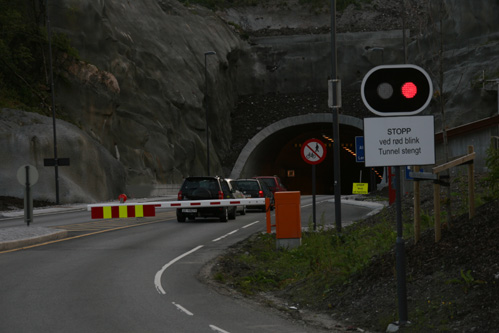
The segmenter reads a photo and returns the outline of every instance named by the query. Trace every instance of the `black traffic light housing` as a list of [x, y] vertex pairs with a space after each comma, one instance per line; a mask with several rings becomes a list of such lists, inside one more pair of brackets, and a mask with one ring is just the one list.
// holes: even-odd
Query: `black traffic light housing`
[[385, 116], [394, 116], [401, 115], [405, 116], [417, 114], [427, 107], [433, 95], [433, 88], [431, 80], [429, 76], [421, 67], [410, 64], [403, 64], [399, 65], [386, 65], [378, 66], [370, 70], [365, 76], [362, 82], [361, 89], [361, 93], [362, 99], [366, 107], [372, 112], [378, 115]]

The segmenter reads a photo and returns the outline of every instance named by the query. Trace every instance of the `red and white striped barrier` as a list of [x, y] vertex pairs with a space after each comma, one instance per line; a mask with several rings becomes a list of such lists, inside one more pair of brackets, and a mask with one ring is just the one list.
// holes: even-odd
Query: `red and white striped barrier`
[[194, 200], [151, 202], [144, 203], [110, 204], [95, 204], [87, 205], [87, 210], [91, 212], [92, 219], [120, 218], [133, 217], [144, 217], [155, 216], [155, 208], [193, 208], [204, 207], [244, 205], [248, 206], [255, 205], [265, 205], [265, 198], [249, 198], [245, 199], [231, 199], [209, 200]]
[[100, 206], [90, 207], [89, 210], [91, 210], [91, 218], [94, 219], [125, 218], [130, 217], [151, 217], [155, 216], [155, 206], [148, 204], [144, 205], [140, 204], [134, 205], [118, 205]]

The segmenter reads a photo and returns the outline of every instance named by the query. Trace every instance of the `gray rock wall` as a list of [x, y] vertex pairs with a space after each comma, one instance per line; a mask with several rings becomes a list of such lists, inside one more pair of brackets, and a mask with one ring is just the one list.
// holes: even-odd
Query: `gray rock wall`
[[[316, 35], [293, 35], [252, 38], [252, 51], [249, 55], [253, 57], [252, 71], [241, 73], [238, 91], [242, 94], [267, 93], [276, 92], [287, 94], [292, 93], [301, 93], [309, 91], [326, 91], [331, 72], [331, 34], [318, 34]], [[342, 87], [352, 89], [360, 89], [360, 83], [364, 75], [368, 70], [377, 65], [403, 62], [403, 34], [401, 29], [392, 31], [345, 33], [338, 33], [336, 37], [337, 49], [337, 64], [338, 76], [342, 81]], [[375, 49], [381, 47], [385, 49], [381, 52]], [[408, 37], [411, 32], [407, 31]]]
[[[151, 0], [129, 1], [113, 0], [91, 1], [54, 0], [48, 2], [53, 31], [66, 33], [81, 56], [79, 61], [66, 61], [64, 72], [57, 72], [55, 85], [57, 111], [74, 125], [61, 121], [59, 157], [71, 157], [71, 167], [61, 167], [61, 189], [63, 202], [111, 199], [125, 189], [151, 188], [158, 184], [180, 183], [183, 176], [204, 174], [206, 167], [206, 105], [209, 111], [211, 172], [222, 175], [229, 168], [221, 165], [221, 156], [230, 149], [231, 133], [230, 119], [238, 95], [259, 92], [300, 92], [326, 89], [330, 63], [330, 48], [328, 35], [292, 36], [253, 40], [253, 46], [241, 40], [231, 27], [211, 11], [198, 7], [187, 7], [174, 0]], [[448, 126], [455, 126], [497, 113], [497, 97], [495, 87], [482, 80], [499, 78], [499, 22], [496, 18], [499, 4], [495, 1], [445, 0], [444, 32], [445, 36], [444, 61], [445, 83], [438, 91], [447, 97]], [[364, 32], [370, 28], [393, 27], [400, 23], [391, 10], [398, 6], [390, 1], [385, 1], [388, 9], [373, 16], [363, 15], [351, 6], [338, 21], [345, 31], [364, 31], [360, 34], [339, 34], [338, 69], [345, 88], [356, 89], [368, 68], [381, 63], [399, 63], [404, 59], [400, 37], [385, 37], [380, 33]], [[53, 200], [53, 168], [40, 167], [44, 157], [52, 157], [51, 129], [47, 120], [35, 115], [12, 115], [12, 111], [2, 111], [1, 154], [5, 161], [0, 171], [2, 195], [22, 196], [22, 191], [11, 176], [22, 164], [30, 163], [44, 170], [39, 185], [41, 199]], [[272, 10], [270, 15], [247, 8], [241, 11], [231, 10], [225, 19], [245, 24], [252, 29], [310, 29], [328, 24], [328, 13], [297, 13], [294, 8]], [[420, 35], [412, 30], [408, 48], [409, 62], [423, 65], [436, 81], [438, 70], [431, 35]], [[372, 47], [383, 47], [383, 60], [379, 51], [372, 51]], [[430, 111], [438, 116], [439, 110], [435, 105]], [[216, 55], [204, 56], [206, 51], [215, 51]], [[377, 25], [385, 17], [385, 23]], [[205, 81], [208, 93], [205, 97]]]
[[205, 51], [214, 51], [218, 54], [207, 57], [207, 71], [209, 118], [211, 137], [210, 157], [211, 171], [219, 173], [222, 169], [218, 155], [230, 146], [230, 113], [237, 97], [235, 87], [236, 73], [234, 63], [238, 58], [238, 50], [246, 46], [230, 28], [210, 11], [197, 7], [185, 7], [174, 0], [110, 1], [72, 1], [61, 0], [49, 2], [54, 29], [69, 34], [75, 48], [79, 51], [83, 63], [73, 64], [64, 74], [65, 82], [57, 85], [57, 102], [83, 130], [90, 134], [114, 156], [118, 150], [121, 163], [126, 167], [128, 185], [164, 183], [179, 183], [184, 176], [205, 173], [206, 168], [205, 93]]
[[[484, 1], [460, 0], [444, 0], [443, 15], [440, 11], [440, 7], [433, 3], [430, 19], [431, 24], [427, 29], [423, 30], [424, 34], [412, 40], [408, 47], [409, 62], [421, 65], [428, 71], [433, 80], [435, 94], [444, 96], [444, 107], [447, 127], [451, 128], [488, 117], [498, 113], [497, 85], [486, 81], [499, 78], [499, 22], [497, 18], [499, 2], [491, 0]], [[437, 131], [441, 131], [441, 106], [435, 99], [429, 112], [435, 114], [437, 122]], [[442, 35], [440, 31], [440, 18], [442, 18]], [[443, 68], [443, 81], [440, 73], [440, 68]], [[437, 56], [442, 50], [442, 60]], [[442, 36], [442, 46], [439, 44]]]
[[[16, 177], [17, 171], [21, 166], [28, 164], [35, 166], [39, 174], [39, 179], [32, 189], [33, 199], [55, 202], [55, 174], [54, 167], [44, 167], [44, 158], [54, 158], [53, 129], [52, 118], [33, 113], [17, 110], [1, 109], [0, 114], [0, 156], [2, 156], [2, 167], [0, 173], [1, 196], [24, 197], [24, 188], [18, 181]], [[62, 166], [58, 167], [59, 179], [60, 202], [64, 203], [73, 202], [91, 202], [115, 199], [125, 190], [126, 182], [126, 173], [122, 164], [84, 132], [75, 126], [64, 121], [56, 120], [56, 126], [58, 153], [58, 158], [70, 158], [70, 166]]]

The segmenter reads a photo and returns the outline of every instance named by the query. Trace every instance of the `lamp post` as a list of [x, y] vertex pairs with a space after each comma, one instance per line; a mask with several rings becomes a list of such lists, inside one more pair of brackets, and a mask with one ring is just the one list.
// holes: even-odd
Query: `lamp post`
[[[336, 230], [338, 234], [341, 234], [342, 227], [341, 214], [341, 188], [340, 155], [340, 145], [339, 122], [339, 106], [334, 106], [331, 108], [333, 121], [332, 127], [334, 144], [333, 142], [334, 179], [335, 214], [335, 220]], [[338, 82], [337, 81], [337, 59], [336, 36], [336, 0], [331, 0], [331, 80]], [[336, 86], [334, 86], [332, 90], [332, 99], [334, 104], [338, 105], [338, 99]]]
[[46, 0], [45, 3], [46, 19], [48, 39], [49, 53], [49, 59], [50, 81], [50, 88], [52, 100], [52, 105], [53, 131], [54, 148], [55, 176], [56, 205], [60, 204], [59, 203], [59, 185], [58, 166], [57, 143], [56, 128], [55, 105], [55, 95], [53, 74], [52, 53], [51, 30], [48, 5], [48, 0]]
[[215, 55], [217, 53], [214, 51], [208, 51], [204, 53], [204, 58], [205, 80], [205, 85], [204, 89], [205, 101], [205, 110], [206, 126], [206, 130], [207, 162], [207, 174], [209, 177], [210, 173], [210, 159], [209, 138], [209, 129], [208, 114], [209, 104], [207, 88], [207, 56], [211, 55]]

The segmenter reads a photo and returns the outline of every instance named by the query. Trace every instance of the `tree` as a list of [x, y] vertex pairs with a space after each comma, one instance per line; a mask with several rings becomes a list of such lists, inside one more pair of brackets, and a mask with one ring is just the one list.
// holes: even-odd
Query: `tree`
[[[0, 8], [6, 8], [0, 12], [0, 107], [21, 108], [35, 110], [48, 115], [50, 107], [49, 102], [48, 66], [46, 53], [48, 52], [48, 40], [45, 23], [45, 1], [41, 0], [29, 2], [23, 1], [0, 0]], [[54, 47], [54, 67], [62, 65], [63, 54], [68, 54], [74, 58], [78, 58], [77, 52], [71, 47], [69, 39], [64, 34], [54, 34], [52, 40]]]

